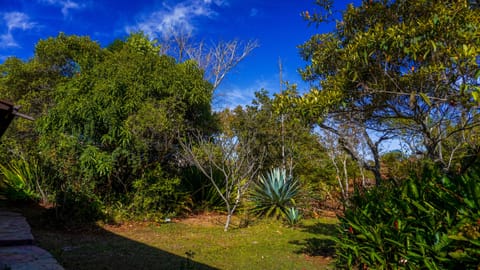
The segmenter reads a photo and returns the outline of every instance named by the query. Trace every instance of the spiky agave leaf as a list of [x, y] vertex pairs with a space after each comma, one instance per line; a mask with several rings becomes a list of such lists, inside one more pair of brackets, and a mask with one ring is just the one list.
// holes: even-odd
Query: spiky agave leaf
[[254, 187], [251, 195], [251, 199], [254, 205], [252, 211], [259, 216], [273, 217], [277, 218], [282, 215], [286, 215], [287, 208], [294, 204], [294, 199], [299, 190], [299, 182], [290, 177], [287, 177], [286, 171], [284, 169], [274, 168], [264, 176], [260, 176], [258, 181]]
[[285, 216], [288, 223], [292, 226], [294, 226], [298, 224], [298, 223], [302, 217], [301, 213], [300, 212], [297, 208], [293, 207], [291, 207], [287, 209]]

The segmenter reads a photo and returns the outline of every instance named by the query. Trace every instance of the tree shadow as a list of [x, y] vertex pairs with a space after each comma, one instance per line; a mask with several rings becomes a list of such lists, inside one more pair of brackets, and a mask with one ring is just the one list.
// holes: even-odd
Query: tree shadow
[[305, 254], [309, 256], [314, 256], [333, 257], [335, 254], [335, 243], [332, 239], [318, 238], [308, 238], [300, 241], [298, 240], [290, 241], [289, 243], [300, 246], [300, 249], [295, 252], [298, 254]]
[[307, 238], [303, 240], [298, 240], [288, 242], [301, 247], [295, 252], [298, 254], [305, 254], [310, 256], [314, 256], [333, 257], [335, 254], [335, 242], [331, 239], [335, 234], [337, 230], [337, 225], [328, 223], [316, 222], [315, 224], [309, 225], [302, 224], [299, 227], [302, 231], [317, 235], [320, 237], [315, 237]]
[[318, 222], [314, 223], [316, 224], [307, 225], [303, 224], [299, 226], [300, 229], [305, 232], [322, 235], [333, 236], [336, 234], [337, 230], [337, 224], [326, 223]]
[[65, 269], [98, 269], [102, 270], [149, 269], [213, 270], [217, 268], [195, 261], [195, 250], [186, 249], [183, 257], [135, 240], [126, 238], [122, 236], [106, 230], [100, 226], [94, 225], [87, 226], [82, 230], [77, 229], [73, 231], [64, 229], [62, 230], [54, 227], [50, 227], [40, 220], [43, 218], [38, 209], [34, 210], [23, 207], [20, 211], [25, 215], [31, 227], [37, 245], [49, 251]]

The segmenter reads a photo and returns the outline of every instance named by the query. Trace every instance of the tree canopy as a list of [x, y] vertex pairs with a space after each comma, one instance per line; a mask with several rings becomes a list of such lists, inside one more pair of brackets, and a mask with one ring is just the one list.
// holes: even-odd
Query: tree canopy
[[[176, 164], [178, 135], [195, 130], [201, 130], [207, 134], [216, 127], [211, 111], [212, 85], [204, 79], [203, 72], [194, 61], [177, 62], [174, 58], [159, 54], [159, 47], [141, 34], [135, 34], [106, 48], [102, 48], [88, 37], [68, 36], [61, 34], [55, 37], [42, 40], [37, 44], [34, 57], [26, 62], [12, 57], [1, 66], [2, 71], [0, 87], [1, 94], [20, 104], [28, 104], [26, 112], [36, 117], [36, 121], [23, 131], [33, 136], [29, 147], [23, 147], [20, 138], [8, 146], [8, 151], [18, 148], [17, 156], [33, 156], [50, 165], [50, 170], [54, 171], [60, 189], [84, 189], [103, 198], [119, 193], [128, 194], [143, 185], [133, 184], [140, 179], [155, 178], [154, 182], [168, 181], [178, 176]], [[20, 126], [9, 131], [17, 135], [22, 133]]]
[[[404, 0], [392, 1], [383, 0], [379, 1], [364, 1], [357, 7], [350, 5], [343, 13], [334, 31], [315, 35], [299, 47], [301, 55], [309, 64], [300, 71], [304, 79], [314, 86], [305, 96], [279, 96], [277, 102], [279, 107], [288, 107], [293, 104], [303, 115], [323, 128], [339, 135], [345, 149], [356, 159], [361, 159], [354, 146], [346, 140], [349, 136], [340, 130], [356, 128], [371, 149], [369, 156], [374, 159], [375, 164], [364, 162], [365, 168], [372, 170], [379, 180], [380, 175], [379, 146], [385, 140], [397, 138], [409, 144], [411, 153], [422, 153], [442, 166], [446, 171], [463, 170], [461, 161], [467, 157], [463, 153], [473, 153], [467, 158], [476, 158], [479, 154], [477, 142], [479, 118], [479, 89], [480, 15], [468, 1], [418, 1]], [[327, 16], [312, 16], [306, 12], [305, 18], [313, 23], [321, 23]]]

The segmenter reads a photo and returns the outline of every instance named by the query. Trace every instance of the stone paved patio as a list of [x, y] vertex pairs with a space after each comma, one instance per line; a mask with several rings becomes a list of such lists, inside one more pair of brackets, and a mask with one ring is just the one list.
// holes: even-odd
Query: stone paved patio
[[61, 270], [63, 269], [51, 254], [44, 250], [34, 245], [34, 239], [29, 226], [25, 218], [19, 213], [2, 210], [0, 210], [0, 270], [8, 269], [9, 270]]

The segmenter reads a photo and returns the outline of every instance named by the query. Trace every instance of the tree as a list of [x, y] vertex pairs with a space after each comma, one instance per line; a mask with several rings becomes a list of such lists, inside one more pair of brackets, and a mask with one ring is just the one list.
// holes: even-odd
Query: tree
[[[312, 126], [302, 120], [300, 116], [294, 112], [282, 112], [275, 109], [275, 98], [271, 98], [266, 90], [261, 90], [255, 93], [255, 99], [248, 105], [235, 107], [233, 110], [227, 109], [218, 113], [222, 127], [224, 132], [235, 134], [241, 139], [246, 138], [252, 140], [252, 148], [254, 153], [262, 153], [265, 151], [264, 163], [263, 167], [268, 168], [284, 168], [290, 178], [293, 174], [301, 183], [316, 183], [328, 177], [329, 172], [327, 173], [321, 168], [323, 161], [328, 159], [323, 147], [318, 141], [317, 134], [312, 133]], [[287, 91], [295, 92], [294, 88]]]
[[349, 177], [347, 164], [348, 156], [338, 144], [338, 138], [333, 134], [327, 131], [321, 137], [322, 142], [327, 150], [328, 155], [335, 169], [337, 182], [340, 189], [342, 202], [346, 202], [348, 198], [349, 193]]
[[[211, 111], [212, 85], [204, 79], [203, 72], [194, 61], [189, 60], [178, 64], [173, 57], [159, 54], [159, 46], [141, 34], [133, 34], [123, 41], [117, 41], [107, 48], [103, 48], [87, 37], [61, 35], [41, 41], [37, 44], [34, 57], [26, 62], [13, 58], [8, 60], [1, 67], [0, 90], [16, 100], [32, 103], [26, 112], [36, 117], [36, 122], [23, 132], [34, 138], [29, 151], [37, 156], [49, 170], [56, 172], [55, 187], [59, 191], [83, 193], [96, 200], [106, 201], [120, 198], [128, 203], [131, 196], [141, 189], [150, 194], [152, 190], [172, 190], [177, 193], [180, 184], [176, 158], [179, 150], [177, 139], [179, 133], [184, 134], [193, 129], [209, 134], [217, 128]], [[12, 144], [21, 147], [23, 142], [12, 139]], [[167, 209], [168, 205], [161, 205], [160, 211]], [[163, 193], [157, 196], [171, 196]]]
[[[22, 160], [24, 167], [31, 171], [35, 171], [35, 181], [40, 181], [43, 189], [54, 194], [52, 184], [54, 176], [53, 167], [48, 161], [41, 157], [42, 152], [38, 149], [41, 135], [37, 132], [39, 118], [46, 115], [55, 105], [55, 95], [57, 86], [71, 79], [79, 73], [79, 63], [83, 66], [87, 66], [103, 56], [100, 46], [84, 37], [70, 36], [61, 33], [55, 38], [42, 39], [37, 43], [34, 56], [26, 61], [13, 57], [8, 58], [0, 67], [0, 96], [22, 107], [22, 112], [33, 117], [37, 121], [27, 121], [20, 119], [13, 122], [3, 138], [0, 148], [2, 165], [6, 167], [15, 167], [18, 160]], [[50, 199], [41, 191], [42, 200]], [[76, 62], [70, 61], [74, 58]]]
[[[50, 108], [54, 105], [54, 95], [57, 85], [70, 79], [81, 71], [80, 66], [89, 66], [93, 62], [102, 57], [102, 52], [99, 45], [84, 37], [70, 36], [61, 33], [55, 38], [49, 38], [45, 40], [40, 40], [36, 46], [35, 53], [33, 58], [25, 62], [15, 57], [8, 58], [0, 67], [0, 91], [2, 98], [7, 99], [22, 107], [22, 111], [35, 118], [45, 115]], [[11, 133], [23, 139], [29, 138], [22, 143], [23, 145], [32, 140], [36, 144], [33, 131], [35, 123], [23, 121], [13, 126]], [[75, 58], [75, 62], [71, 61]]]
[[179, 62], [188, 59], [196, 61], [201, 69], [205, 70], [205, 79], [211, 82], [215, 91], [228, 73], [233, 69], [256, 48], [259, 46], [258, 41], [254, 40], [250, 40], [245, 42], [235, 39], [228, 41], [224, 41], [212, 42], [209, 44], [204, 41], [196, 42], [192, 41], [192, 34], [189, 32], [177, 32], [173, 31], [167, 36], [170, 37], [162, 41], [163, 48], [162, 52], [176, 57]]
[[[478, 58], [480, 51], [480, 38], [478, 31], [480, 24], [480, 15], [466, 0], [446, 1], [417, 1], [409, 0], [383, 1], [364, 1], [357, 7], [350, 5], [342, 14], [342, 20], [338, 21], [336, 29], [329, 33], [315, 35], [300, 47], [301, 56], [310, 63], [301, 71], [303, 79], [313, 84], [311, 91], [303, 96], [281, 96], [279, 103], [293, 104], [309, 119], [318, 123], [320, 127], [345, 138], [345, 134], [340, 133], [337, 124], [348, 121], [359, 129], [369, 147], [374, 166], [363, 162], [364, 167], [374, 173], [377, 183], [381, 182], [380, 165], [380, 146], [383, 141], [393, 138], [419, 142], [412, 151], [419, 152], [442, 166], [444, 170], [452, 173], [465, 170], [463, 161], [466, 157], [462, 154], [471, 153], [469, 157], [478, 158], [479, 146], [467, 139], [466, 133], [475, 133], [480, 122], [478, 104], [480, 72]], [[304, 14], [306, 19], [312, 23], [320, 23], [327, 17]], [[344, 148], [357, 160], [350, 146], [344, 143]], [[451, 140], [461, 142], [461, 146], [452, 145]]]
[[[335, 183], [335, 171], [328, 158], [326, 149], [319, 141], [318, 135], [312, 131], [312, 126], [305, 122], [297, 113], [292, 111], [288, 112], [280, 111], [275, 108], [275, 98], [270, 97], [265, 89], [255, 93], [255, 98], [249, 105], [239, 106], [232, 110], [228, 109], [218, 113], [223, 132], [237, 136], [241, 140], [250, 140], [253, 155], [264, 155], [262, 168], [266, 169], [280, 168], [285, 170], [289, 178], [295, 178], [301, 185], [297, 205], [306, 212], [314, 211], [314, 206], [322, 197], [327, 195]], [[290, 88], [284, 91], [296, 92], [294, 85], [286, 85]]]
[[[224, 230], [228, 230], [232, 216], [242, 200], [249, 187], [257, 176], [262, 167], [262, 163], [263, 155], [254, 155], [252, 151], [252, 141], [248, 139], [242, 140], [235, 136], [230, 134], [223, 133], [215, 136], [209, 140], [202, 136], [198, 135], [181, 144], [185, 154], [184, 156], [189, 165], [195, 166], [208, 178], [215, 189], [225, 203], [227, 214]], [[191, 140], [199, 142], [194, 145]], [[217, 178], [218, 174], [220, 178], [219, 182]]]

